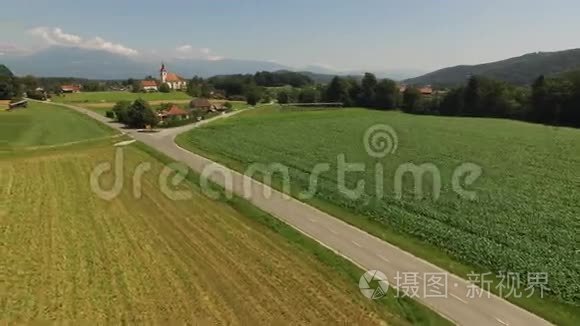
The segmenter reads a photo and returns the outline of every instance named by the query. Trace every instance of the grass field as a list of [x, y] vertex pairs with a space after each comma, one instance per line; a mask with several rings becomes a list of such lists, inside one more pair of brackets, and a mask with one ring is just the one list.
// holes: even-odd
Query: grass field
[[52, 145], [85, 140], [95, 138], [104, 137], [115, 134], [113, 130], [75, 112], [55, 105], [42, 104], [33, 102], [30, 102], [28, 108], [18, 109], [10, 111], [0, 111], [0, 151], [8, 150], [12, 150], [17, 148]]
[[66, 94], [61, 97], [56, 96], [52, 98], [52, 101], [66, 103], [114, 103], [123, 100], [135, 100], [139, 98], [149, 101], [159, 101], [182, 100], [187, 100], [192, 98], [187, 93], [174, 91], [176, 92], [164, 93], [159, 92], [149, 93], [138, 93], [115, 91], [108, 91], [106, 92], [85, 92]]
[[[107, 113], [105, 112], [112, 109], [116, 102], [117, 101], [112, 101], [102, 102], [98, 101], [94, 102], [97, 97], [93, 96], [89, 96], [89, 98], [79, 102], [65, 102], [56, 97], [55, 101], [69, 103], [81, 106], [104, 115]], [[165, 99], [157, 100], [153, 99], [148, 101], [151, 106], [157, 106], [166, 103], [173, 103], [185, 108], [189, 107], [189, 102], [191, 101], [191, 97], [186, 99]], [[233, 109], [243, 109], [248, 107], [247, 103], [240, 101], [228, 101], [233, 105]], [[223, 103], [227, 101], [223, 100], [210, 100], [210, 102], [215, 103]], [[133, 100], [131, 99], [124, 99], [127, 100]], [[142, 94], [145, 95], [150, 95], [148, 94]]]
[[[252, 163], [281, 163], [289, 167], [293, 195], [308, 189], [310, 172], [316, 163], [331, 163], [331, 171], [322, 174], [318, 181], [318, 193], [310, 203], [449, 270], [463, 276], [472, 271], [506, 271], [521, 273], [523, 283], [527, 272], [549, 272], [550, 298], [509, 299], [553, 321], [565, 324], [577, 324], [580, 320], [580, 275], [578, 247], [578, 231], [580, 217], [580, 131], [504, 120], [412, 116], [396, 112], [385, 112], [357, 109], [288, 112], [272, 108], [255, 110], [194, 130], [177, 138], [179, 144], [242, 171]], [[440, 198], [436, 201], [428, 197], [416, 199], [411, 195], [413, 178], [404, 178], [405, 191], [402, 201], [394, 197], [393, 178], [398, 166], [409, 162], [419, 164], [430, 162], [437, 166], [442, 176], [443, 186]], [[366, 129], [378, 123], [389, 124], [397, 132], [399, 141], [397, 152], [378, 161], [366, 153], [363, 138]], [[470, 201], [461, 198], [451, 190], [452, 172], [462, 162], [474, 162], [483, 168], [483, 175], [468, 189], [477, 191], [478, 200]], [[359, 200], [349, 200], [337, 190], [337, 156], [344, 152], [348, 162], [366, 163], [367, 172], [351, 173], [346, 176], [347, 186], [353, 189], [360, 178], [366, 182], [365, 193]], [[383, 164], [385, 197], [379, 200], [375, 194], [374, 165], [377, 161]], [[281, 188], [281, 174], [275, 173], [274, 186]], [[424, 189], [431, 189], [432, 179], [424, 178]]]
[[[227, 201], [214, 201], [202, 195], [195, 182], [184, 182], [178, 190], [189, 190], [193, 198], [183, 201], [169, 200], [160, 190], [158, 182], [161, 169], [170, 160], [139, 143], [124, 148], [123, 189], [112, 201], [101, 200], [90, 188], [90, 174], [98, 163], [114, 162], [115, 148], [111, 145], [120, 139], [97, 139], [86, 143], [0, 154], [0, 197], [6, 199], [0, 202], [0, 219], [2, 223], [2, 298], [0, 302], [0, 320], [9, 322], [104, 323], [241, 324], [338, 324], [447, 325], [447, 321], [412, 300], [390, 297], [376, 301], [367, 300], [359, 293], [358, 280], [363, 271], [289, 227], [238, 198]], [[151, 170], [142, 177], [141, 198], [135, 198], [133, 173], [138, 165], [145, 162], [151, 163]], [[100, 181], [105, 190], [113, 184], [113, 174], [106, 173]], [[85, 117], [75, 115], [80, 124]]]

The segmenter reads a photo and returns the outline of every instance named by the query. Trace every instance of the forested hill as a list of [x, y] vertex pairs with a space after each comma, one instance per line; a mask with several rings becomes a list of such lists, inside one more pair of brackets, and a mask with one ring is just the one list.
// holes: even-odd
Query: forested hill
[[478, 75], [500, 80], [515, 84], [531, 84], [539, 75], [552, 76], [576, 69], [580, 69], [580, 49], [573, 49], [564, 51], [552, 52], [540, 52], [527, 54], [522, 56], [500, 61], [490, 63], [475, 65], [464, 65], [446, 68], [429, 73], [425, 75], [405, 80], [407, 84], [421, 85], [452, 86], [465, 83], [470, 75]]
[[11, 71], [4, 65], [2, 64], [0, 64], [0, 76], [7, 76], [12, 77], [13, 75]]

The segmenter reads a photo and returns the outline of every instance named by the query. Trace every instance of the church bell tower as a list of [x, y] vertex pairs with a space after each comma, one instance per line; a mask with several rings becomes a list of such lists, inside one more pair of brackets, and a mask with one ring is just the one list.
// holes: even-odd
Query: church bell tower
[[164, 63], [162, 63], [160, 71], [160, 78], [162, 83], [165, 83], [166, 81], [167, 75], [167, 71], [165, 67]]

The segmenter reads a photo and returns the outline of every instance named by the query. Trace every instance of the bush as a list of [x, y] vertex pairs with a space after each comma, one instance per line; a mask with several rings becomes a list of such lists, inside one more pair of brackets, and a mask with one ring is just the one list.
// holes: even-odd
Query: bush
[[111, 110], [109, 110], [105, 112], [105, 116], [108, 118], [113, 119], [115, 119], [115, 113]]
[[233, 107], [232, 103], [228, 102], [226, 102], [225, 104], [224, 102], [224, 107], [226, 107], [228, 109], [232, 109]]
[[36, 100], [45, 101], [47, 98], [46, 94], [44, 92], [36, 91], [29, 91], [31, 92], [27, 92], [27, 97]]
[[164, 83], [159, 86], [159, 92], [166, 93], [172, 92], [171, 91], [171, 89], [167, 83]]

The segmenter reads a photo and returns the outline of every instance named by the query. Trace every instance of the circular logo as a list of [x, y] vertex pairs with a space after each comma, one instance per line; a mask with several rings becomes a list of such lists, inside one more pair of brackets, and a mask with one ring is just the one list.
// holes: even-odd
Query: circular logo
[[384, 273], [376, 270], [369, 270], [363, 274], [359, 280], [359, 288], [362, 294], [367, 298], [375, 300], [380, 299], [386, 295], [389, 285], [387, 278]]
[[393, 154], [397, 150], [398, 144], [398, 138], [397, 134], [394, 129], [390, 126], [385, 124], [377, 124], [367, 129], [364, 136], [364, 145], [367, 152], [371, 157], [380, 158], [384, 157], [388, 154]]

